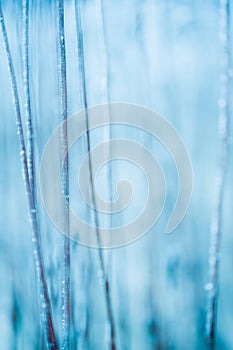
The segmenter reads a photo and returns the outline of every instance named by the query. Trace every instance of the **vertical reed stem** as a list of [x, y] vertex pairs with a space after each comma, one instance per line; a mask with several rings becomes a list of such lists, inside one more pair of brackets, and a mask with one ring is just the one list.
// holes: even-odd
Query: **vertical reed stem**
[[77, 35], [78, 51], [79, 67], [79, 71], [81, 82], [82, 94], [82, 98], [85, 110], [86, 121], [87, 139], [87, 146], [89, 167], [89, 171], [91, 191], [91, 198], [93, 205], [96, 209], [94, 212], [94, 217], [96, 230], [96, 234], [99, 247], [98, 249], [98, 253], [100, 265], [100, 269], [103, 280], [104, 288], [105, 299], [106, 303], [107, 311], [108, 322], [110, 330], [110, 335], [111, 343], [110, 341], [111, 350], [116, 350], [115, 339], [115, 331], [113, 313], [111, 302], [109, 284], [109, 280], [105, 270], [104, 260], [103, 256], [103, 252], [100, 247], [101, 247], [101, 240], [99, 230], [99, 222], [97, 210], [96, 205], [96, 200], [94, 192], [94, 184], [92, 167], [91, 154], [90, 136], [89, 127], [88, 106], [87, 99], [86, 78], [84, 58], [84, 47], [82, 19], [81, 17], [80, 0], [75, 0], [76, 27]]
[[70, 349], [70, 323], [71, 319], [70, 302], [70, 249], [69, 206], [69, 169], [68, 146], [68, 137], [67, 114], [67, 88], [66, 65], [66, 50], [65, 39], [64, 16], [64, 0], [56, 0], [57, 9], [58, 31], [58, 36], [57, 40], [58, 44], [58, 63], [59, 85], [60, 103], [59, 101], [60, 109], [60, 116], [63, 123], [61, 134], [61, 138], [62, 158], [64, 161], [62, 175], [62, 180], [63, 192], [65, 197], [64, 214], [64, 227], [63, 248], [63, 265], [62, 288], [62, 338], [63, 336], [62, 345], [62, 349], [66, 350]]
[[222, 210], [225, 187], [229, 154], [229, 147], [228, 143], [230, 118], [229, 111], [229, 59], [230, 37], [229, 38], [230, 16], [229, 0], [220, 0], [220, 39], [222, 47], [221, 64], [220, 96], [219, 101], [219, 136], [221, 144], [220, 153], [219, 165], [216, 179], [215, 200], [215, 210], [211, 226], [209, 257], [209, 282], [206, 286], [208, 291], [208, 297], [206, 321], [206, 349], [212, 350], [215, 348], [217, 311], [217, 302], [219, 278], [220, 250], [222, 231]]
[[38, 222], [38, 215], [36, 209], [36, 199], [34, 195], [34, 189], [32, 190], [30, 182], [26, 150], [25, 145], [19, 99], [16, 79], [7, 33], [0, 0], [0, 24], [3, 37], [3, 41], [6, 54], [9, 73], [14, 106], [16, 118], [17, 134], [19, 139], [20, 153], [22, 167], [22, 171], [28, 203], [30, 221], [32, 226], [32, 238], [34, 258], [39, 287], [43, 324], [45, 333], [47, 349], [57, 350], [58, 348], [57, 341], [55, 336], [51, 313], [51, 309], [44, 269], [41, 249], [40, 240], [40, 234]]

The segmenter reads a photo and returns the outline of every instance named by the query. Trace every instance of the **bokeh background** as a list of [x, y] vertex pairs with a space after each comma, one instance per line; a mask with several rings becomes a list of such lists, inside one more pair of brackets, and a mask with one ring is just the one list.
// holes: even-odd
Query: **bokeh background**
[[[64, 1], [68, 112], [68, 117], [84, 108], [83, 77], [79, 62], [84, 59], [86, 99], [88, 106], [109, 102], [127, 102], [142, 105], [160, 113], [172, 123], [184, 140], [193, 164], [194, 184], [191, 205], [183, 221], [173, 234], [165, 235], [165, 228], [177, 195], [177, 177], [176, 170], [169, 155], [158, 142], [141, 131], [119, 128], [111, 131], [116, 136], [122, 136], [139, 141], [151, 150], [160, 162], [167, 180], [168, 192], [165, 208], [157, 224], [143, 238], [122, 248], [102, 251], [105, 271], [109, 281], [111, 302], [115, 328], [115, 344], [117, 349], [131, 350], [162, 349], [205, 349], [209, 279], [209, 252], [212, 220], [215, 215], [216, 181], [222, 149], [219, 133], [222, 105], [227, 104], [226, 116], [230, 121], [232, 113], [231, 93], [232, 85], [231, 35], [232, 29], [230, 13], [231, 1], [150, 0], [140, 1], [81, 0], [77, 1]], [[38, 285], [36, 276], [27, 203], [22, 175], [11, 88], [2, 34], [0, 40], [0, 114], [1, 118], [0, 187], [0, 319], [1, 349], [46, 349]], [[58, 59], [57, 5], [55, 1], [35, 1], [29, 0], [29, 72], [31, 107], [34, 132], [36, 186], [38, 194], [38, 214], [41, 232], [41, 246], [51, 304], [52, 317], [58, 343], [62, 345], [62, 272], [63, 238], [50, 221], [41, 203], [38, 182], [40, 159], [47, 140], [61, 120], [59, 109], [60, 101]], [[109, 325], [98, 249], [92, 249], [71, 241], [71, 297], [71, 349], [111, 349], [109, 337]], [[233, 255], [232, 217], [231, 212], [233, 196], [232, 175], [233, 166], [231, 130], [228, 126], [228, 160], [221, 214], [221, 236], [216, 323], [215, 349], [233, 349], [233, 281], [232, 277]], [[23, 6], [20, 0], [1, 1], [17, 81], [25, 138], [26, 128], [23, 63]], [[75, 203], [77, 169], [86, 151], [86, 138], [72, 149], [70, 180], [74, 206], [88, 221], [88, 212], [81, 202]], [[115, 162], [112, 166], [113, 173], [126, 171], [126, 176], [133, 181], [137, 201], [131, 209], [129, 217], [143, 207], [144, 185], [137, 169]], [[100, 132], [90, 136], [92, 145], [100, 143], [105, 134]], [[79, 48], [77, 38], [80, 22], [80, 18], [84, 44]], [[225, 73], [227, 76], [227, 96], [222, 87]], [[105, 185], [100, 177], [97, 183], [101, 194]], [[228, 37], [225, 42], [220, 35]]]

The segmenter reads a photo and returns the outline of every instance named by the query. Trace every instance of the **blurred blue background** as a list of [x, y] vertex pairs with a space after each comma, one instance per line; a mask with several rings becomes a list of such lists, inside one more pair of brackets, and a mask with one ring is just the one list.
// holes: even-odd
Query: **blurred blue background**
[[[115, 129], [116, 135], [125, 135], [148, 145], [161, 162], [167, 180], [168, 194], [164, 212], [155, 227], [141, 239], [125, 247], [103, 252], [106, 270], [109, 277], [116, 335], [116, 348], [128, 350], [165, 349], [204, 349], [207, 299], [208, 266], [211, 224], [214, 213], [215, 181], [221, 147], [218, 134], [219, 109], [218, 104], [221, 86], [221, 46], [219, 38], [219, 24], [222, 20], [218, 1], [147, 0], [143, 1], [101, 1], [102, 11], [100, 16], [100, 1], [84, 0], [79, 2], [80, 14], [82, 21], [87, 100], [88, 106], [108, 102], [128, 102], [148, 107], [162, 115], [170, 121], [181, 135], [191, 156], [194, 174], [194, 185], [191, 205], [182, 223], [172, 235], [165, 235], [164, 230], [177, 194], [177, 183], [176, 172], [171, 159], [158, 142], [138, 131]], [[19, 154], [11, 89], [5, 52], [1, 35], [0, 40], [0, 111], [1, 120], [0, 185], [0, 273], [1, 277], [0, 298], [1, 349], [46, 349], [42, 328], [38, 291], [33, 260], [33, 248]], [[29, 2], [29, 53], [31, 101], [35, 140], [35, 155], [37, 183], [40, 160], [45, 145], [51, 133], [60, 122], [57, 53], [57, 26], [55, 1]], [[108, 327], [103, 289], [99, 276], [98, 251], [71, 242], [71, 349], [108, 349]], [[222, 215], [221, 261], [219, 279], [216, 343], [216, 349], [233, 349], [233, 281], [232, 277], [233, 255], [232, 217], [230, 213], [233, 203], [232, 168], [232, 139], [230, 134], [229, 142], [230, 152]], [[59, 342], [61, 337], [61, 275], [62, 237], [47, 217], [38, 192], [42, 248], [55, 328]], [[65, 1], [65, 24], [68, 112], [68, 117], [83, 109], [82, 80], [80, 76], [74, 1]], [[1, 1], [17, 80], [23, 122], [25, 127], [22, 55], [22, 1]], [[85, 149], [85, 139], [81, 145], [73, 147], [71, 188], [76, 186], [77, 168], [73, 163]], [[93, 135], [92, 143], [99, 139], [102, 135]], [[230, 24], [229, 35], [231, 39], [232, 28]], [[134, 171], [126, 169], [132, 176]], [[121, 164], [115, 163], [115, 170]]]

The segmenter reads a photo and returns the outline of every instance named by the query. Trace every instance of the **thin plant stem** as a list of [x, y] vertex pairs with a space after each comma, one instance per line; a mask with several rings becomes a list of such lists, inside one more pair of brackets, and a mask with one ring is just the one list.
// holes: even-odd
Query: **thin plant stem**
[[34, 136], [32, 120], [31, 103], [30, 91], [29, 70], [29, 29], [29, 0], [23, 0], [23, 82], [24, 88], [25, 110], [26, 114], [27, 136], [27, 143], [28, 141], [27, 150], [28, 168], [30, 184], [31, 184], [31, 188], [34, 192], [34, 198], [36, 195], [36, 183], [34, 167], [35, 167], [34, 162]]
[[226, 180], [227, 170], [229, 155], [229, 126], [230, 122], [229, 105], [229, 53], [230, 39], [229, 35], [230, 19], [230, 15], [229, 0], [220, 0], [220, 39], [222, 47], [221, 68], [222, 69], [220, 85], [219, 112], [219, 136], [221, 144], [219, 165], [216, 179], [215, 200], [215, 210], [211, 225], [210, 245], [209, 254], [209, 281], [206, 286], [208, 293], [207, 311], [206, 320], [206, 349], [211, 350], [215, 349], [216, 331], [217, 309], [217, 303], [219, 280], [220, 249], [222, 233], [222, 212], [223, 202]]
[[67, 88], [66, 65], [66, 49], [65, 40], [64, 17], [64, 0], [57, 0], [56, 3], [57, 7], [58, 35], [57, 42], [58, 40], [58, 67], [59, 79], [60, 115], [62, 122], [61, 138], [62, 158], [64, 161], [62, 175], [62, 180], [63, 192], [65, 197], [64, 208], [64, 226], [63, 247], [63, 262], [62, 291], [62, 349], [66, 350], [70, 349], [70, 324], [71, 320], [70, 289], [70, 243], [69, 232], [70, 228], [69, 219], [69, 169], [68, 146], [68, 137], [67, 114]]
[[84, 49], [83, 30], [80, 5], [80, 0], [75, 0], [76, 27], [77, 35], [78, 51], [79, 67], [79, 71], [81, 82], [82, 95], [82, 99], [84, 106], [85, 110], [87, 137], [87, 147], [88, 157], [89, 171], [91, 191], [91, 199], [94, 209], [94, 218], [96, 230], [96, 235], [99, 248], [98, 249], [98, 256], [99, 258], [101, 275], [103, 280], [105, 298], [107, 310], [108, 323], [110, 328], [111, 341], [110, 344], [112, 350], [116, 350], [115, 339], [115, 329], [114, 324], [113, 311], [111, 303], [109, 281], [107, 274], [106, 275], [104, 260], [103, 256], [103, 252], [101, 248], [101, 239], [99, 231], [99, 222], [97, 210], [96, 205], [96, 201], [94, 187], [94, 183], [92, 167], [91, 152], [91, 144], [89, 126], [88, 108], [87, 97], [86, 80], [86, 76], [84, 58]]
[[39, 287], [43, 323], [45, 334], [47, 348], [55, 350], [58, 349], [57, 341], [55, 336], [51, 313], [51, 309], [43, 262], [40, 241], [40, 234], [38, 222], [38, 216], [36, 208], [36, 200], [30, 183], [28, 166], [24, 135], [23, 130], [20, 107], [16, 78], [9, 44], [8, 37], [5, 25], [5, 23], [0, 0], [0, 24], [3, 37], [3, 41], [6, 54], [12, 92], [14, 109], [15, 109], [17, 131], [19, 142], [23, 178], [25, 186], [29, 211], [29, 216], [32, 227], [32, 238], [34, 258]]

